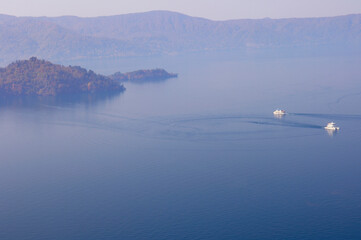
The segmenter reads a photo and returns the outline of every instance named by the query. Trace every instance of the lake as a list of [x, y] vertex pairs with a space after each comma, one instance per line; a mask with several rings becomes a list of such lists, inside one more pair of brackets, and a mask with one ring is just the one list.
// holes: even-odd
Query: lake
[[[235, 54], [225, 55], [192, 54], [179, 56], [75, 61], [63, 64], [81, 65], [103, 74], [147, 68], [161, 67], [179, 74], [178, 79], [142, 84], [127, 83], [125, 93], [109, 96], [99, 95], [93, 96], [24, 98], [1, 98], [0, 110], [0, 239], [28, 240], [55, 239], [63, 240], [138, 239], [361, 239], [361, 56], [331, 56], [309, 57], [282, 56], [242, 57]], [[323, 127], [332, 120], [341, 128], [339, 132], [327, 132]], [[274, 117], [272, 113], [276, 108], [285, 109], [288, 114], [281, 118]]]

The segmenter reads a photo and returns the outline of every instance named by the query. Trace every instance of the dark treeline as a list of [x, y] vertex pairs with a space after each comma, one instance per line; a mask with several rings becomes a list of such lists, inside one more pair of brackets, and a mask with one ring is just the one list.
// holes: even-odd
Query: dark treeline
[[116, 80], [122, 82], [128, 82], [126, 81], [135, 82], [158, 81], [177, 77], [178, 75], [173, 73], [169, 73], [163, 69], [154, 69], [150, 70], [140, 70], [132, 72], [124, 73], [122, 73], [118, 72], [114, 74], [109, 76], [111, 79]]

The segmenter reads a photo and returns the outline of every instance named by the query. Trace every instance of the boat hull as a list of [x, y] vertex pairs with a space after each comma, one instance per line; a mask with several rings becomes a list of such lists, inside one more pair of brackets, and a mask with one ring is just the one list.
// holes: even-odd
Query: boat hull
[[335, 131], [341, 129], [338, 127], [325, 127], [323, 128], [327, 130], [331, 130]]

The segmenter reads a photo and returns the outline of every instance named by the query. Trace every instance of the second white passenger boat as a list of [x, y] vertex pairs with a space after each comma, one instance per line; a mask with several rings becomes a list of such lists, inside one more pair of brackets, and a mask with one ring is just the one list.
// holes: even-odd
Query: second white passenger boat
[[340, 128], [336, 126], [334, 122], [329, 122], [331, 123], [328, 123], [326, 127], [323, 127], [327, 130], [331, 130], [335, 131], [340, 129]]

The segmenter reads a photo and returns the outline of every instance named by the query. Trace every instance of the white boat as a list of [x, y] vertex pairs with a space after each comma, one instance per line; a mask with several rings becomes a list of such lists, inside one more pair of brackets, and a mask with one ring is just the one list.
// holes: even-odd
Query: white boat
[[323, 127], [327, 130], [331, 130], [335, 131], [340, 129], [340, 128], [336, 126], [334, 122], [329, 122], [331, 123], [328, 123], [326, 127]]
[[274, 111], [273, 114], [276, 115], [284, 115], [287, 113], [283, 110], [280, 110], [278, 109]]

